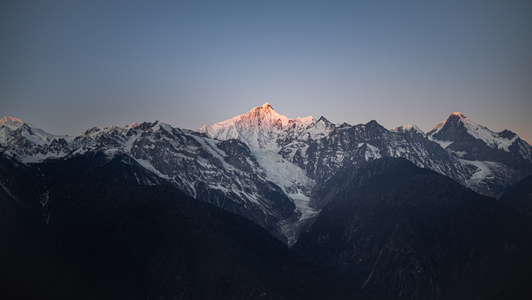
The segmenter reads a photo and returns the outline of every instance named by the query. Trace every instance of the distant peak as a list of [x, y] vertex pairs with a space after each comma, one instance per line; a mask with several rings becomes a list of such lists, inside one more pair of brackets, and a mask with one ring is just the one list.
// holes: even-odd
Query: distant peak
[[397, 133], [406, 132], [416, 132], [420, 133], [424, 135], [424, 132], [415, 125], [413, 124], [407, 124], [409, 125], [400, 126], [390, 130], [393, 132], [399, 132]]
[[273, 108], [267, 101], [266, 104], [265, 102], [262, 106], [258, 107], [266, 110], [271, 110], [269, 109], [273, 110]]
[[463, 114], [460, 112], [453, 112], [446, 120], [438, 124], [430, 131], [427, 134], [431, 136], [439, 135], [444, 134], [441, 132], [445, 132], [448, 128], [462, 127], [466, 124], [475, 124]]
[[463, 114], [459, 112], [454, 112], [448, 117], [451, 118], [466, 119], [468, 118]]
[[9, 125], [19, 127], [25, 123], [21, 120], [20, 119], [8, 116], [4, 116], [0, 121], [0, 126]]
[[444, 123], [444, 125], [454, 126], [460, 124], [476, 124], [468, 118], [463, 114], [459, 112], [453, 112]]
[[328, 120], [323, 116], [321, 116], [316, 123], [322, 122], [327, 123], [332, 123]]
[[263, 105], [255, 107], [248, 112], [248, 114], [259, 115], [266, 115], [277, 114], [271, 105], [267, 102], [263, 104]]
[[385, 130], [387, 131], [387, 129], [386, 129], [375, 120], [372, 120], [365, 124], [365, 126], [367, 129], [376, 130], [380, 131]]
[[273, 110], [273, 108], [270, 103], [267, 102], [262, 105], [256, 107], [250, 111], [256, 111], [268, 113], [275, 112], [275, 110]]
[[276, 112], [268, 102], [262, 105], [255, 107], [248, 112], [220, 122], [210, 125], [204, 126], [197, 131], [205, 133], [210, 137], [222, 140], [236, 139], [240, 139], [248, 142], [251, 148], [276, 149], [280, 146], [276, 142], [282, 135], [283, 137], [296, 130], [299, 133], [315, 123], [315, 119], [311, 116], [303, 118], [299, 117], [295, 119], [289, 118]]
[[376, 120], [372, 120], [370, 121], [364, 125], [368, 126], [380, 126]]
[[140, 124], [138, 122], [134, 122], [134, 123], [127, 125], [124, 127], [128, 129], [138, 127]]

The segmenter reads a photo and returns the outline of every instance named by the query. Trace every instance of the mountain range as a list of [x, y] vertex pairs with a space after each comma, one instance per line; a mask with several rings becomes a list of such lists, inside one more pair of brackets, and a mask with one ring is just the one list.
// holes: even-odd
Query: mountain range
[[[269, 298], [308, 299], [311, 294], [335, 298], [370, 297], [397, 299], [453, 298], [465, 295], [493, 298], [499, 296], [516, 297], [522, 290], [517, 286], [530, 278], [530, 243], [532, 235], [529, 224], [532, 147], [511, 131], [494, 132], [456, 112], [426, 133], [413, 124], [387, 130], [375, 121], [356, 125], [331, 123], [324, 117], [286, 118], [266, 103], [242, 115], [195, 130], [176, 128], [158, 121], [89, 129], [77, 136], [54, 135], [18, 119], [7, 116], [0, 120], [1, 186], [5, 245], [3, 249], [11, 270], [17, 270], [27, 257], [36, 257], [34, 264], [41, 271], [33, 273], [26, 268], [2, 274], [11, 282], [23, 277], [25, 295], [54, 297], [60, 294], [52, 279], [61, 281], [70, 271], [80, 275], [69, 283], [71, 290], [93, 290], [109, 298], [128, 297], [129, 287], [138, 285], [140, 278], [159, 278], [132, 292], [131, 297], [157, 296], [156, 290], [165, 298], [179, 294], [179, 298], [213, 299], [223, 294], [202, 294], [195, 280], [217, 292], [227, 269], [236, 268], [241, 276], [228, 285], [224, 298]], [[120, 256], [124, 251], [128, 254], [109, 278], [110, 287], [103, 282], [85, 283], [83, 279], [102, 272], [106, 268], [99, 259]], [[260, 260], [239, 261], [234, 259], [245, 254], [223, 250], [222, 258], [208, 255], [206, 248], [232, 245]], [[200, 257], [211, 262], [220, 259], [219, 271], [210, 278], [201, 277], [206, 266], [188, 261]], [[40, 284], [36, 278], [43, 277], [63, 253], [71, 260], [51, 271], [50, 282]], [[175, 241], [168, 245], [165, 237], [190, 235], [196, 246], [189, 249]], [[304, 273], [313, 274], [285, 285], [263, 278], [280, 276], [275, 271], [297, 279]], [[299, 254], [330, 273], [326, 276], [298, 261]], [[283, 264], [259, 253], [266, 244], [273, 245], [272, 256], [280, 256]], [[93, 268], [81, 263], [79, 255], [99, 261]], [[156, 287], [156, 282], [180, 277], [184, 281]], [[217, 229], [206, 223], [202, 214], [211, 216]], [[141, 243], [163, 245], [161, 249], [144, 248]], [[182, 230], [164, 232], [166, 226], [182, 226]], [[139, 262], [130, 271], [126, 266], [128, 259]], [[276, 239], [292, 248], [292, 252], [274, 243]], [[508, 275], [498, 285], [494, 274]], [[510, 261], [505, 267], [495, 262], [495, 258]], [[43, 247], [46, 253], [36, 253], [28, 248]], [[162, 266], [164, 260], [169, 260], [176, 270]], [[250, 287], [238, 297], [238, 286]], [[260, 279], [249, 282], [245, 273]], [[134, 277], [116, 280], [128, 272]], [[267, 242], [268, 236], [263, 230], [277, 238]], [[133, 245], [133, 253], [125, 250], [126, 245]], [[254, 228], [249, 220], [263, 228]], [[144, 236], [154, 234], [153, 241]]]
[[413, 124], [388, 130], [374, 121], [360, 125], [334, 124], [323, 117], [317, 120], [312, 117], [291, 119], [275, 112], [270, 104], [266, 103], [246, 113], [216, 124], [203, 127], [196, 131], [176, 128], [158, 121], [138, 123], [122, 127], [116, 126], [102, 128], [94, 127], [77, 136], [61, 136], [50, 134], [18, 119], [6, 116], [0, 122], [0, 149], [7, 155], [23, 163], [38, 163], [52, 159], [63, 159], [90, 152], [102, 152], [109, 156], [124, 154], [146, 169], [169, 182], [192, 197], [241, 215], [260, 225], [290, 245], [294, 244], [302, 228], [316, 217], [327, 201], [317, 193], [327, 181], [344, 168], [358, 168], [372, 160], [384, 157], [403, 157], [420, 167], [436, 171], [481, 194], [499, 198], [506, 188], [532, 173], [532, 147], [509, 130], [497, 133], [471, 121], [461, 113], [454, 113], [426, 134]]

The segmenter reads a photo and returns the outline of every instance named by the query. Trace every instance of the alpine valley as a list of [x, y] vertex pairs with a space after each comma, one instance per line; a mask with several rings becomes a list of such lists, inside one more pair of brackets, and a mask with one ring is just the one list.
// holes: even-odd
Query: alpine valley
[[2, 287], [0, 292], [13, 298], [70, 299], [74, 298], [251, 299], [522, 299], [532, 294], [532, 221], [530, 214], [532, 203], [532, 146], [509, 130], [496, 133], [456, 112], [426, 133], [413, 124], [388, 130], [373, 120], [366, 124], [333, 124], [323, 117], [286, 118], [267, 103], [239, 116], [195, 130], [180, 129], [158, 121], [101, 128], [94, 127], [77, 136], [57, 136], [8, 115], [0, 121], [0, 255]]

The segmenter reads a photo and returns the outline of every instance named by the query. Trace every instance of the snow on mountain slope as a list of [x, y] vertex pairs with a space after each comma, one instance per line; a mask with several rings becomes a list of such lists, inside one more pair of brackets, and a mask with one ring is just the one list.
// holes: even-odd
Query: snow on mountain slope
[[209, 126], [202, 127], [199, 131], [205, 133], [212, 138], [222, 140], [236, 139], [247, 144], [260, 167], [265, 173], [268, 179], [280, 187], [296, 206], [296, 210], [299, 214], [298, 218], [283, 222], [282, 230], [291, 242], [296, 240], [300, 229], [306, 221], [316, 215], [324, 204], [316, 196], [315, 191], [322, 184], [341, 170], [347, 167], [358, 168], [369, 161], [383, 157], [404, 157], [423, 167], [430, 168], [459, 180], [464, 180], [463, 165], [453, 160], [448, 152], [426, 138], [425, 134], [414, 125], [403, 126], [392, 131], [387, 130], [374, 121], [353, 126], [346, 124], [338, 126], [321, 117], [317, 122], [311, 117], [293, 120], [277, 113], [267, 103], [243, 115]]
[[440, 123], [426, 134], [429, 139], [439, 144], [461, 163], [467, 171], [464, 180], [459, 182], [481, 193], [492, 196], [499, 196], [507, 186], [532, 172], [532, 146], [522, 140], [514, 133], [508, 130], [497, 133], [479, 124], [472, 121], [461, 113], [455, 112], [445, 121]]
[[311, 218], [319, 213], [319, 209], [311, 206], [311, 202], [312, 188], [315, 184], [314, 180], [310, 179], [307, 175], [305, 171], [280, 155], [278, 151], [261, 149], [253, 149], [252, 153], [260, 167], [264, 170], [268, 180], [278, 185], [294, 204], [296, 208], [297, 217], [282, 223], [281, 230], [288, 240], [288, 244], [291, 245], [296, 242], [298, 234], [294, 227], [305, 220]]
[[[297, 217], [294, 222], [305, 220], [317, 214], [318, 210], [311, 207], [310, 200], [312, 188], [315, 184], [305, 171], [281, 155], [280, 150], [287, 141], [295, 139], [301, 135], [310, 136], [314, 138], [327, 131], [323, 121], [316, 123], [312, 116], [304, 118], [291, 119], [276, 112], [268, 102], [260, 106], [254, 108], [247, 113], [209, 126], [202, 127], [198, 131], [206, 134], [211, 138], [224, 141], [236, 139], [245, 143], [250, 149], [253, 156], [260, 167], [265, 173], [268, 180], [278, 185], [296, 206]], [[290, 224], [285, 222], [283, 226], [283, 233], [287, 236], [289, 244], [294, 243], [296, 237]]]
[[0, 129], [3, 138], [0, 142], [0, 149], [8, 155], [24, 163], [38, 163], [48, 159], [68, 158], [93, 152], [102, 152], [110, 159], [117, 155], [128, 155], [147, 170], [168, 181], [189, 195], [203, 201], [211, 203], [230, 211], [244, 216], [265, 228], [278, 237], [284, 238], [276, 224], [296, 214], [294, 205], [280, 187], [269, 181], [265, 172], [259, 166], [246, 145], [240, 142], [214, 140], [196, 132], [179, 129], [158, 121], [124, 126], [110, 126], [103, 128], [94, 127], [75, 137], [65, 137], [48, 134], [21, 121], [6, 117]]
[[[452, 151], [462, 151], [473, 150], [473, 148], [485, 148], [484, 151], [489, 151], [493, 153], [499, 153], [499, 156], [505, 157], [518, 148], [522, 148], [519, 152], [518, 156], [522, 156], [525, 160], [532, 161], [530, 157], [530, 150], [532, 146], [526, 142], [520, 139], [518, 135], [508, 130], [498, 132], [494, 132], [487, 128], [479, 124], [472, 121], [461, 113], [455, 112], [445, 121], [440, 123], [427, 133], [428, 138], [441, 144], [442, 143]], [[503, 151], [509, 154], [500, 154]]]
[[284, 147], [282, 152], [286, 157], [290, 157], [314, 179], [318, 182], [325, 182], [343, 168], [358, 168], [369, 161], [383, 157], [404, 157], [421, 167], [430, 168], [458, 180], [460, 164], [452, 161], [449, 154], [435, 143], [428, 140], [423, 132], [416, 130], [414, 126], [398, 129], [390, 132], [373, 120], [365, 124], [351, 125], [336, 127], [325, 137], [307, 141], [308, 145], [303, 152], [297, 148], [297, 141]]
[[66, 155], [64, 147], [73, 137], [55, 135], [48, 133], [43, 130], [16, 118], [6, 116], [0, 120], [0, 148], [8, 155], [15, 157], [20, 161], [25, 163], [32, 162], [38, 162], [50, 158], [56, 158]]
[[[374, 121], [364, 124], [354, 125], [344, 124], [339, 126], [331, 123], [322, 117], [317, 122], [299, 123], [275, 112], [268, 103], [255, 108], [246, 114], [209, 126], [205, 126], [199, 130], [213, 138], [224, 140], [239, 139], [248, 145], [257, 161], [270, 180], [280, 186], [296, 205], [299, 212], [308, 211], [308, 215], [314, 215], [324, 204], [314, 192], [323, 183], [343, 169], [352, 167], [358, 168], [369, 161], [383, 157], [403, 157], [424, 168], [428, 168], [445, 175], [481, 193], [494, 196], [499, 194], [509, 184], [524, 174], [530, 173], [528, 162], [522, 171], [516, 170], [520, 167], [511, 166], [502, 158], [499, 162], [485, 152], [475, 157], [467, 154], [475, 151], [479, 147], [469, 144], [470, 149], [463, 149], [457, 146], [461, 144], [461, 139], [471, 139], [480, 141], [488, 147], [514, 155], [516, 151], [510, 147], [519, 139], [515, 134], [507, 132], [497, 134], [482, 126], [478, 125], [459, 113], [453, 113], [446, 122], [442, 122], [432, 131], [426, 134], [413, 124], [387, 130]], [[527, 156], [527, 147], [519, 144], [519, 151]], [[297, 195], [303, 195], [310, 200], [298, 201]], [[292, 227], [305, 218], [304, 214], [300, 220], [293, 223]], [[286, 232], [293, 230], [290, 226], [285, 226]], [[285, 126], [291, 122], [296, 126]]]
[[494, 185], [496, 183], [503, 184], [511, 179], [512, 174], [512, 170], [507, 168], [504, 164], [495, 162], [485, 161], [471, 161], [460, 159], [459, 161], [465, 165], [473, 169], [472, 175], [466, 179], [465, 186], [475, 189], [479, 190], [483, 190], [487, 193], [491, 189], [490, 185]]
[[51, 135], [16, 118], [4, 117], [0, 122], [0, 151], [24, 163], [39, 163], [46, 159], [66, 158], [91, 152], [104, 152], [106, 156], [127, 155], [143, 167], [199, 200], [208, 202], [252, 220], [291, 245], [296, 241], [301, 231], [320, 211], [327, 199], [320, 199], [319, 190], [327, 181], [344, 170], [356, 170], [372, 160], [385, 157], [403, 157], [420, 167], [431, 169], [485, 195], [497, 196], [509, 185], [532, 173], [532, 147], [510, 131], [496, 133], [471, 121], [461, 114], [455, 113], [426, 134], [413, 124], [387, 130], [375, 121], [356, 125], [343, 124], [335, 125], [323, 117], [316, 121], [313, 117], [291, 119], [274, 111], [270, 104], [266, 103], [241, 115], [194, 131], [176, 128], [158, 121], [124, 126], [94, 127], [75, 137]]
[[197, 131], [203, 132], [212, 138], [223, 140], [234, 139], [238, 139], [246, 143], [250, 148], [275, 150], [279, 148], [279, 141], [290, 135], [296, 135], [315, 123], [315, 119], [311, 116], [304, 118], [291, 119], [274, 111], [272, 107], [268, 102], [261, 106], [256, 107], [247, 113], [235, 117], [212, 125], [204, 126]]
[[404, 133], [402, 132], [414, 131], [420, 134], [425, 135], [425, 133], [417, 126], [413, 124], [408, 124], [408, 125], [396, 127], [396, 128], [390, 130], [391, 132]]
[[6, 116], [0, 120], [0, 145], [3, 145], [17, 142], [14, 136], [20, 136], [26, 139], [30, 143], [36, 145], [42, 145], [49, 144], [55, 139], [68, 139], [68, 136], [63, 136], [55, 135], [48, 133], [41, 129], [33, 126], [33, 125], [26, 123], [19, 119], [8, 116]]
[[14, 129], [19, 128], [23, 124], [25, 123], [21, 120], [17, 118], [15, 118], [8, 116], [4, 116], [0, 121], [0, 126], [4, 126], [10, 128], [10, 129]]
[[512, 133], [510, 134], [496, 133], [481, 125], [472, 121], [461, 113], [455, 111], [447, 120], [439, 124], [431, 130], [428, 134], [431, 138], [449, 146], [455, 138], [460, 135], [459, 129], [465, 130], [467, 134], [476, 139], [481, 140], [489, 147], [503, 150], [510, 153], [509, 147], [517, 140], [518, 136]]

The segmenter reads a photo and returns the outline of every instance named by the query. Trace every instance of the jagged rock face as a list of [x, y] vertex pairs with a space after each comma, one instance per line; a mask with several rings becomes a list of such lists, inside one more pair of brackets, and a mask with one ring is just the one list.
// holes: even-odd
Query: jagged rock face
[[[306, 176], [310, 179], [307, 186], [293, 182], [292, 186], [307, 196], [312, 197], [321, 184], [344, 167], [357, 167], [379, 157], [403, 157], [421, 167], [428, 168], [445, 175], [478, 192], [492, 196], [499, 196], [507, 186], [532, 172], [532, 147], [509, 131], [494, 133], [482, 126], [472, 122], [460, 113], [453, 113], [446, 122], [442, 122], [426, 135], [414, 125], [402, 126], [393, 130], [387, 130], [374, 121], [364, 124], [352, 126], [348, 124], [334, 125], [322, 117], [317, 122], [311, 117], [293, 120], [276, 113], [268, 103], [252, 110], [248, 113], [211, 126], [206, 126], [199, 130], [214, 138], [223, 140], [238, 139], [248, 144], [255, 156], [261, 156], [265, 149], [276, 151], [282, 158], [304, 170]], [[274, 125], [276, 124], [295, 124], [291, 127]]]
[[457, 180], [462, 178], [461, 166], [452, 160], [450, 154], [436, 144], [425, 138], [424, 134], [416, 131], [404, 131], [392, 132], [387, 130], [374, 121], [364, 125], [347, 126], [335, 128], [326, 137], [308, 142], [308, 147], [304, 153], [300, 151], [294, 154], [294, 160], [319, 182], [324, 182], [343, 168], [359, 167], [369, 161], [383, 157], [405, 157], [419, 166], [435, 170]]
[[45, 157], [63, 157], [68, 152], [65, 152], [68, 142], [65, 140], [66, 136], [58, 136], [49, 134], [40, 129], [36, 128], [17, 119], [6, 116], [0, 122], [0, 149], [11, 156], [18, 157], [26, 161], [36, 162], [41, 160]]
[[[446, 149], [455, 153], [461, 158], [474, 161], [477, 160], [491, 161], [505, 163], [510, 163], [514, 160], [525, 160], [530, 158], [530, 152], [525, 149], [521, 152], [519, 145], [523, 140], [517, 140], [518, 136], [510, 131], [506, 130], [500, 133], [496, 133], [480, 125], [473, 122], [462, 114], [458, 113], [454, 113], [444, 122], [428, 133], [431, 138], [444, 144]], [[514, 147], [516, 151], [511, 151], [509, 147]]]
[[133, 157], [149, 168], [159, 173], [188, 194], [200, 200], [211, 203], [235, 213], [241, 214], [273, 232], [277, 222], [288, 217], [293, 213], [294, 205], [278, 187], [269, 181], [257, 164], [246, 145], [238, 141], [222, 142], [203, 137], [193, 132], [180, 130], [165, 126], [155, 125], [142, 131], [135, 129], [130, 129], [137, 132], [132, 135], [133, 142], [130, 152]]
[[51, 135], [17, 119], [6, 117], [0, 121], [0, 149], [6, 154], [24, 163], [38, 163], [50, 158], [57, 159], [98, 151], [120, 152], [129, 156], [145, 168], [171, 183], [191, 196], [245, 216], [292, 244], [296, 241], [301, 227], [316, 216], [329, 199], [321, 197], [319, 191], [329, 179], [345, 169], [356, 169], [373, 160], [385, 157], [403, 157], [420, 167], [433, 170], [485, 195], [499, 196], [506, 187], [532, 173], [532, 147], [510, 131], [495, 133], [471, 121], [458, 112], [426, 134], [413, 125], [403, 126], [389, 131], [374, 121], [365, 124], [351, 125], [347, 124], [335, 125], [323, 117], [316, 121], [313, 117], [291, 119], [275, 112], [270, 104], [266, 103], [234, 118], [194, 131], [175, 128], [160, 122], [147, 122], [120, 127], [92, 128], [75, 137]]
[[[76, 137], [59, 137], [47, 134], [36, 136], [33, 128], [23, 122], [13, 129], [3, 127], [9, 138], [0, 145], [8, 153], [24, 162], [34, 162], [46, 159], [56, 159], [60, 155], [66, 158], [92, 152], [105, 151], [108, 155], [125, 154], [147, 169], [199, 200], [211, 203], [230, 211], [244, 216], [266, 228], [279, 238], [284, 239], [283, 235], [279, 233], [276, 223], [289, 217], [294, 213], [295, 206], [279, 187], [271, 183], [260, 168], [246, 145], [238, 141], [217, 141], [195, 132], [175, 128], [160, 122], [146, 122], [135, 126], [119, 127], [93, 128]], [[12, 141], [22, 141], [17, 143]]]
[[453, 113], [446, 121], [439, 124], [427, 134], [429, 138], [437, 142], [450, 153], [469, 170], [470, 175], [466, 177], [464, 181], [460, 181], [465, 185], [481, 193], [492, 196], [500, 196], [506, 187], [532, 173], [532, 148], [529, 144], [522, 140], [514, 133], [508, 130], [496, 133], [483, 126], [473, 122], [460, 113]]

